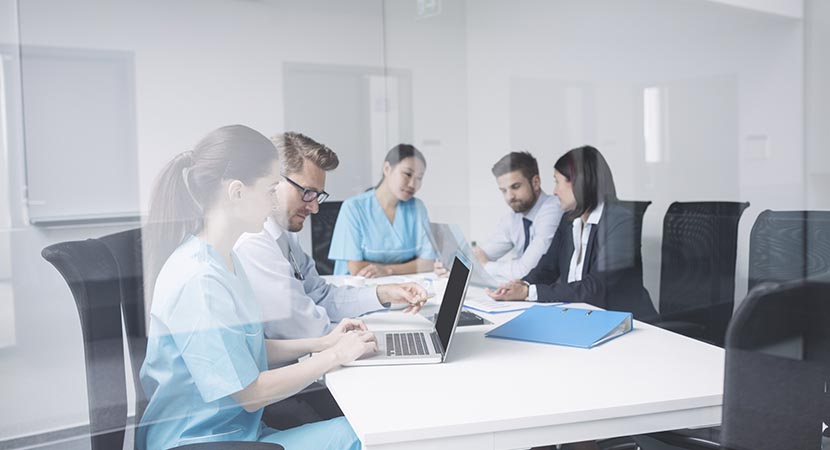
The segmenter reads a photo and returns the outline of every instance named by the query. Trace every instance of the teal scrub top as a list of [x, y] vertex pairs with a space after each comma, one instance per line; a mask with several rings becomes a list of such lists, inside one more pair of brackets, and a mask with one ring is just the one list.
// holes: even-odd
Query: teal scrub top
[[261, 425], [262, 410], [250, 413], [246, 411], [230, 396], [250, 385], [268, 366], [261, 322], [254, 295], [241, 265], [233, 254], [236, 275], [228, 270], [216, 250], [196, 237], [190, 236], [170, 257], [164, 265], [157, 279], [150, 314], [147, 352], [140, 374], [141, 383], [149, 401], [136, 436], [139, 449], [156, 450], [200, 442], [229, 441], [258, 441], [268, 429]]
[[421, 200], [414, 197], [405, 202], [398, 202], [394, 219], [394, 223], [390, 223], [376, 197], [374, 189], [343, 201], [330, 244], [329, 259], [335, 260], [334, 275], [349, 274], [347, 261], [365, 261], [386, 264], [404, 263], [415, 258], [432, 259], [437, 258], [428, 238], [429, 220], [426, 208]]

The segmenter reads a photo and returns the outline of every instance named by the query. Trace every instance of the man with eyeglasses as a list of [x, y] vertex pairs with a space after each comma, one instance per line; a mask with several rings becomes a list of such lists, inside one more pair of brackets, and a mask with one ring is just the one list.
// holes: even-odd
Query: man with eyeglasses
[[[282, 179], [274, 189], [275, 206], [272, 215], [267, 219], [261, 232], [243, 235], [236, 244], [234, 249], [261, 307], [265, 338], [271, 339], [294, 339], [318, 337], [327, 333], [342, 319], [389, 307], [390, 303], [406, 303], [410, 311], [417, 312], [426, 299], [426, 292], [417, 284], [411, 283], [359, 288], [332, 286], [321, 278], [316, 270], [314, 261], [300, 246], [295, 233], [301, 230], [307, 216], [319, 212], [319, 204], [329, 196], [324, 190], [327, 171], [333, 170], [340, 164], [336, 154], [325, 146], [299, 133], [286, 132], [270, 138], [277, 148], [282, 171]], [[280, 427], [289, 428], [343, 415], [325, 386], [315, 383], [300, 394], [265, 407], [264, 422]]]
[[265, 337], [269, 339], [296, 339], [318, 337], [327, 333], [342, 319], [389, 307], [393, 303], [407, 304], [410, 312], [417, 313], [426, 298], [426, 292], [420, 285], [413, 283], [391, 284], [359, 288], [334, 286], [322, 279], [316, 271], [314, 260], [301, 249], [295, 233], [301, 230], [307, 217], [319, 211], [319, 205], [330, 195], [324, 191], [326, 172], [335, 169], [339, 163], [337, 155], [327, 147], [300, 133], [287, 132], [271, 137], [278, 151], [282, 172], [282, 181], [275, 187], [275, 207], [271, 217], [266, 221], [262, 232], [243, 235], [235, 246], [235, 251], [253, 288], [262, 310]]

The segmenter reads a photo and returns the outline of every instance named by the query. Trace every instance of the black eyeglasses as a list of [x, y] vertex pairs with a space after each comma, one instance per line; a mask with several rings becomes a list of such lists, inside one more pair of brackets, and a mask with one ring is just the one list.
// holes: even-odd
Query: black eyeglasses
[[316, 199], [318, 203], [323, 203], [329, 196], [328, 192], [323, 191], [319, 192], [302, 186], [297, 183], [286, 176], [282, 176], [283, 178], [296, 188], [302, 192], [302, 200], [305, 202], [311, 202]]

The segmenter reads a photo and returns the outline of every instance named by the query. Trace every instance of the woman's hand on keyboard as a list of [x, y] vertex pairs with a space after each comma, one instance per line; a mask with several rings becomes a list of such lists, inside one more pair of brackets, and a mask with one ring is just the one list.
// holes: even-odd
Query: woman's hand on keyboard
[[368, 329], [363, 321], [356, 319], [347, 318], [340, 321], [337, 326], [322, 338], [324, 342], [322, 347], [325, 349], [333, 346], [344, 336], [349, 332], [354, 331], [367, 331]]
[[365, 355], [379, 351], [375, 334], [369, 331], [357, 330], [350, 330], [340, 337], [340, 338], [329, 351], [333, 352], [337, 361], [340, 365], [349, 363]]

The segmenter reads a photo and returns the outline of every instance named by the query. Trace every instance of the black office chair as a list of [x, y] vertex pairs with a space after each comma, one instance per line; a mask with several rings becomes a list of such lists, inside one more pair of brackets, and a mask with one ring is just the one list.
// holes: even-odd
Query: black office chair
[[[639, 201], [617, 200], [614, 203], [631, 211], [635, 219], [634, 227], [635, 225], [636, 248], [642, 248], [642, 233], [644, 217], [645, 212], [652, 203], [652, 201]], [[642, 264], [642, 260], [640, 258], [640, 264]]]
[[617, 200], [612, 202], [623, 207], [629, 210], [634, 214], [635, 218], [635, 224], [638, 228], [638, 229], [642, 230], [642, 226], [645, 212], [652, 203], [652, 201], [645, 201], [623, 200]]
[[784, 282], [803, 279], [830, 281], [830, 211], [776, 211], [766, 210], [759, 215], [754, 224], [750, 236], [748, 283], [749, 291], [762, 282]]
[[830, 442], [830, 433], [822, 431], [822, 423], [830, 419], [830, 305], [830, 283], [796, 281], [778, 285], [771, 283], [760, 285], [750, 292], [737, 311], [727, 331], [723, 412], [720, 443], [691, 440], [673, 433], [664, 433], [634, 437], [643, 450], [708, 449], [751, 450], [818, 449]]
[[[69, 286], [77, 306], [83, 335], [89, 409], [91, 450], [107, 450], [123, 448], [127, 419], [127, 401], [122, 332], [122, 317], [128, 339], [129, 362], [137, 399], [135, 423], [139, 424], [147, 403], [138, 376], [145, 355], [147, 342], [145, 324], [141, 229], [134, 229], [98, 238], [53, 244], [43, 249], [42, 256], [58, 270]], [[183, 446], [178, 449], [200, 450], [235, 449], [280, 450], [284, 447], [274, 444], [240, 442], [224, 442], [220, 444], [199, 444]]]
[[342, 203], [341, 201], [328, 201], [319, 205], [319, 209], [318, 213], [311, 216], [311, 232], [312, 254], [317, 270], [320, 275], [329, 275], [333, 274], [335, 262], [328, 258], [329, 251], [334, 228]]
[[662, 244], [661, 278], [659, 307], [660, 319], [658, 326], [722, 346], [725, 333], [734, 305], [735, 271], [737, 248], [738, 224], [743, 211], [749, 206], [749, 202], [673, 202], [664, 217]]

